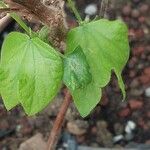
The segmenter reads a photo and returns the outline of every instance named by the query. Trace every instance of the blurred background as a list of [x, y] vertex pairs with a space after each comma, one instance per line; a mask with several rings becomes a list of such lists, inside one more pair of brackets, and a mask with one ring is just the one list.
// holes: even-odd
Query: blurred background
[[[62, 150], [64, 149], [69, 150], [76, 150], [77, 148], [83, 150], [91, 150], [103, 148], [112, 148], [116, 149], [129, 148], [142, 149], [140, 150], [150, 149], [150, 0], [111, 0], [110, 6], [105, 17], [111, 19], [109, 20], [119, 19], [123, 20], [127, 25], [129, 30], [129, 40], [131, 49], [131, 53], [129, 61], [123, 73], [123, 77], [126, 85], [127, 97], [126, 101], [122, 102], [121, 99], [121, 94], [117, 84], [116, 78], [112, 74], [112, 79], [108, 86], [103, 89], [103, 97], [101, 101], [89, 116], [84, 119], [80, 117], [80, 116], [72, 103], [68, 110], [62, 131], [58, 143], [57, 149]], [[18, 150], [16, 149], [25, 150], [20, 145], [26, 144], [26, 140], [35, 138], [42, 145], [47, 139], [50, 131], [53, 125], [53, 122], [59, 110], [60, 105], [63, 99], [63, 89], [54, 100], [46, 109], [36, 116], [32, 117], [27, 117], [20, 106], [8, 112], [6, 110], [1, 99], [0, 100], [0, 150]], [[91, 16], [89, 17], [94, 18], [100, 7], [100, 0], [76, 0], [77, 6], [81, 13], [82, 17]], [[3, 41], [3, 40], [8, 33], [14, 30], [20, 30], [17, 24], [12, 20], [0, 33], [0, 47]], [[66, 11], [68, 15], [68, 21], [71, 26], [75, 26], [75, 21], [73, 15], [66, 6]], [[34, 24], [33, 28], [37, 28]], [[32, 139], [29, 143], [32, 144]]]

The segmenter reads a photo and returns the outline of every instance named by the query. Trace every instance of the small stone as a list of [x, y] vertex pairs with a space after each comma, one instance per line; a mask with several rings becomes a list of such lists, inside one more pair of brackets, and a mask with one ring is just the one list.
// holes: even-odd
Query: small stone
[[130, 121], [132, 120], [128, 121], [126, 127], [125, 128], [125, 132], [128, 134], [126, 135], [131, 135], [133, 130], [136, 128], [136, 124], [132, 121]]
[[[136, 33], [136, 38], [139, 39], [143, 38], [144, 34], [144, 33], [143, 29], [137, 29], [135, 35]], [[144, 47], [140, 46], [140, 48], [141, 50], [139, 51], [144, 51]]]
[[143, 4], [139, 7], [141, 8], [139, 9], [142, 14], [146, 14], [147, 13], [149, 9], [149, 5], [147, 4]]
[[97, 128], [107, 128], [108, 126], [107, 122], [102, 120], [103, 121], [98, 121], [97, 124]]
[[138, 125], [143, 128], [145, 126], [145, 122], [143, 118], [139, 117], [141, 118], [138, 118]]
[[10, 126], [7, 120], [5, 119], [1, 119], [0, 124], [0, 130], [7, 130], [11, 127]]
[[127, 107], [123, 108], [123, 109], [119, 111], [118, 115], [121, 117], [125, 117], [129, 116], [131, 112], [129, 108]]
[[23, 135], [21, 136], [30, 135], [31, 134], [33, 130], [33, 126], [31, 125], [26, 117], [23, 118], [19, 120], [20, 124], [19, 122], [20, 128], [20, 133]]
[[148, 87], [145, 91], [145, 95], [146, 97], [150, 97], [150, 87]]
[[144, 74], [150, 77], [150, 67], [148, 67], [144, 69]]
[[97, 11], [97, 7], [96, 4], [89, 4], [85, 9], [85, 14], [88, 15], [93, 16], [91, 15], [96, 15]]
[[150, 145], [150, 139], [146, 141], [145, 144], [146, 144]]
[[83, 144], [85, 140], [85, 136], [83, 135], [79, 135], [81, 136], [77, 135], [76, 138], [78, 144]]
[[128, 127], [129, 125], [130, 129], [134, 130], [136, 128], [136, 124], [132, 121], [128, 121], [127, 124]]
[[124, 128], [122, 124], [120, 123], [115, 123], [114, 126], [114, 130], [116, 135], [119, 135], [123, 133], [124, 132]]
[[141, 89], [131, 89], [130, 93], [131, 93], [132, 96], [137, 96], [137, 97], [142, 95], [144, 92], [144, 90], [140, 88]]
[[150, 117], [150, 112], [149, 110], [146, 114], [149, 119]]
[[[138, 18], [138, 21], [141, 23], [145, 23], [146, 19], [144, 16], [142, 16]], [[145, 33], [145, 32], [144, 31], [144, 33]]]
[[132, 100], [129, 100], [129, 105], [132, 110], [141, 109], [143, 106], [143, 101], [138, 100], [134, 99], [130, 99]]
[[106, 105], [110, 102], [109, 101], [107, 96], [103, 96], [100, 104], [103, 106], [108, 106]]
[[47, 145], [45, 141], [43, 139], [42, 134], [38, 133], [37, 134], [26, 141], [21, 144], [19, 150], [46, 150], [46, 145]]
[[88, 128], [89, 128], [88, 122], [83, 120], [77, 120], [73, 121], [67, 123], [67, 128], [69, 132], [75, 135], [82, 135], [86, 133]]
[[139, 77], [139, 81], [143, 84], [148, 84], [150, 81], [150, 77], [148, 77], [148, 76], [144, 74]]
[[125, 127], [125, 132], [128, 133], [132, 133], [132, 129], [128, 126]]
[[73, 103], [71, 103], [70, 106], [67, 111], [66, 116], [67, 117], [65, 117], [68, 122], [76, 120], [78, 118], [80, 118], [80, 115], [78, 111], [77, 110], [77, 109]]
[[116, 143], [124, 139], [124, 136], [122, 135], [118, 135], [114, 137], [113, 138], [113, 142]]
[[113, 138], [111, 132], [107, 129], [108, 125], [106, 121], [102, 120], [103, 121], [98, 121], [97, 124], [97, 130], [98, 128], [97, 133], [96, 141], [100, 144], [102, 144], [106, 147], [112, 147], [113, 143]]
[[135, 9], [133, 9], [131, 14], [133, 18], [137, 18], [141, 15], [140, 14], [139, 10]]
[[127, 6], [124, 6], [122, 11], [123, 15], [128, 16], [130, 15], [132, 10], [130, 5], [125, 5]]
[[132, 49], [133, 53], [133, 55], [138, 56], [142, 54], [145, 50], [143, 46], [139, 46], [137, 47], [136, 47]]
[[134, 137], [135, 136], [131, 133], [128, 133], [125, 135], [125, 139], [128, 141], [132, 140]]
[[130, 86], [131, 88], [135, 88], [139, 86], [139, 82], [137, 78], [136, 78], [132, 80]]
[[91, 133], [94, 135], [98, 134], [97, 133], [97, 127], [95, 125], [93, 128], [92, 126]]

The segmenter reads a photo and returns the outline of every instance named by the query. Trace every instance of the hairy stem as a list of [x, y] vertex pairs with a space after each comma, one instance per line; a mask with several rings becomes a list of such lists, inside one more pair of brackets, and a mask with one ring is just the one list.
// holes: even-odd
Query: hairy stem
[[105, 17], [109, 6], [110, 0], [101, 0], [101, 4], [100, 8], [99, 15], [100, 18], [104, 18]]
[[51, 131], [48, 141], [47, 150], [55, 150], [55, 148], [58, 138], [60, 132], [62, 127], [65, 116], [66, 113], [69, 106], [71, 102], [71, 96], [68, 90], [65, 94], [65, 97], [62, 104], [59, 112], [54, 123], [54, 125]]
[[[11, 17], [24, 29], [27, 33], [28, 34], [30, 35], [31, 34], [31, 30], [19, 16], [15, 13], [10, 13], [10, 17]], [[0, 3], [2, 8], [1, 7], [0, 12], [7, 12], [8, 10], [8, 12], [12, 11], [16, 11], [17, 9], [14, 8], [12, 9], [6, 7], [8, 6], [4, 5], [6, 4], [2, 2]]]
[[10, 23], [12, 19], [11, 18], [9, 15], [7, 15], [1, 19], [0, 20], [0, 34], [6, 26]]
[[31, 35], [31, 30], [24, 22], [18, 15], [14, 13], [10, 13], [10, 15], [22, 28], [26, 31], [28, 35]]
[[82, 22], [83, 22], [81, 17], [78, 11], [75, 6], [74, 2], [72, 0], [68, 0], [69, 5], [72, 10], [74, 13], [80, 25]]
[[33, 17], [42, 22], [49, 27], [53, 26], [57, 28], [61, 28], [60, 29], [65, 31], [66, 29], [67, 31], [67, 27], [65, 25], [65, 17], [63, 15], [63, 10], [61, 9], [54, 9], [53, 5], [51, 8], [44, 5], [41, 1], [42, 0], [5, 0], [6, 3], [11, 7], [13, 6], [21, 8], [23, 10], [27, 10], [25, 11], [21, 11], [21, 13], [22, 13], [26, 12], [25, 16], [29, 14], [32, 15], [33, 15]]

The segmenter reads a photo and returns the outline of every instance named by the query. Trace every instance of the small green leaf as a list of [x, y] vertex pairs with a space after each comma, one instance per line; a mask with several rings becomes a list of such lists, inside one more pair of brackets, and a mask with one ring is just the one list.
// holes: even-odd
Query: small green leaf
[[38, 33], [39, 38], [43, 41], [47, 43], [49, 43], [48, 37], [50, 32], [50, 28], [46, 26], [42, 27], [40, 31]]
[[21, 33], [15, 32], [11, 32], [6, 38], [4, 42], [2, 47], [2, 51], [0, 69], [0, 92], [3, 99], [5, 105], [8, 110], [20, 103], [23, 107], [28, 115], [33, 115], [37, 113], [43, 109], [53, 99], [57, 92], [61, 84], [63, 73], [63, 69], [62, 60], [54, 49], [47, 44], [42, 41], [37, 37], [31, 39], [26, 35]]
[[105, 87], [108, 83], [110, 81], [111, 73], [113, 70], [116, 74], [118, 79], [119, 85], [121, 89], [123, 94], [123, 98], [125, 98], [125, 91], [124, 86], [121, 75], [123, 69], [129, 57], [128, 31], [126, 25], [122, 22], [118, 20], [116, 21], [109, 21], [105, 19], [100, 19], [102, 20], [92, 22], [87, 24], [84, 24], [81, 26], [71, 30], [68, 35], [67, 42], [67, 51], [70, 52], [74, 50], [77, 46], [78, 45], [80, 45], [83, 50], [83, 51], [86, 56], [88, 63], [90, 67], [90, 71], [92, 75], [92, 79], [93, 79], [91, 83], [86, 86], [88, 87], [77, 89], [79, 90], [74, 90], [72, 93], [76, 107], [77, 107], [80, 113], [83, 117], [87, 116], [90, 112], [97, 104], [100, 100], [101, 96], [101, 88]]
[[6, 6], [6, 4], [1, 0], [0, 1], [0, 8], [5, 8]]
[[71, 91], [75, 90], [76, 89], [85, 87], [91, 80], [92, 79], [91, 75], [89, 71], [89, 66], [87, 62], [86, 58], [80, 46], [78, 46], [72, 53], [66, 54], [66, 58], [64, 60], [64, 76], [63, 78], [64, 82]]

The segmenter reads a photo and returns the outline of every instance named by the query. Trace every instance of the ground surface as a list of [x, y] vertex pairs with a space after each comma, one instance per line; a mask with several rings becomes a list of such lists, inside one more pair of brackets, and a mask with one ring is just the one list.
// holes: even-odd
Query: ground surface
[[[116, 82], [116, 78], [112, 77], [112, 81], [106, 89], [105, 87], [103, 98], [101, 102], [88, 118], [82, 119], [72, 105], [67, 114], [64, 129], [61, 135], [60, 145], [65, 141], [66, 137], [72, 138], [77, 141], [78, 144], [91, 146], [94, 147], [123, 147], [128, 146], [134, 143], [150, 144], [150, 7], [150, 0], [133, 0], [127, 1], [113, 0], [113, 3], [108, 13], [111, 19], [118, 18], [124, 20], [128, 26], [129, 30], [129, 35], [131, 50], [131, 54], [129, 62], [124, 71], [123, 75], [125, 80], [127, 93], [127, 100], [124, 102], [121, 101], [121, 96]], [[63, 94], [59, 94], [55, 103], [50, 106], [43, 112], [36, 117], [28, 118], [19, 107], [8, 112], [5, 109], [1, 100], [0, 102], [0, 150], [17, 150], [20, 144], [27, 139], [40, 132], [46, 139], [53, 124], [53, 121], [57, 113]], [[77, 0], [79, 5], [83, 10], [87, 4], [97, 1]], [[2, 38], [6, 32], [0, 37], [0, 42], [2, 42]]]

